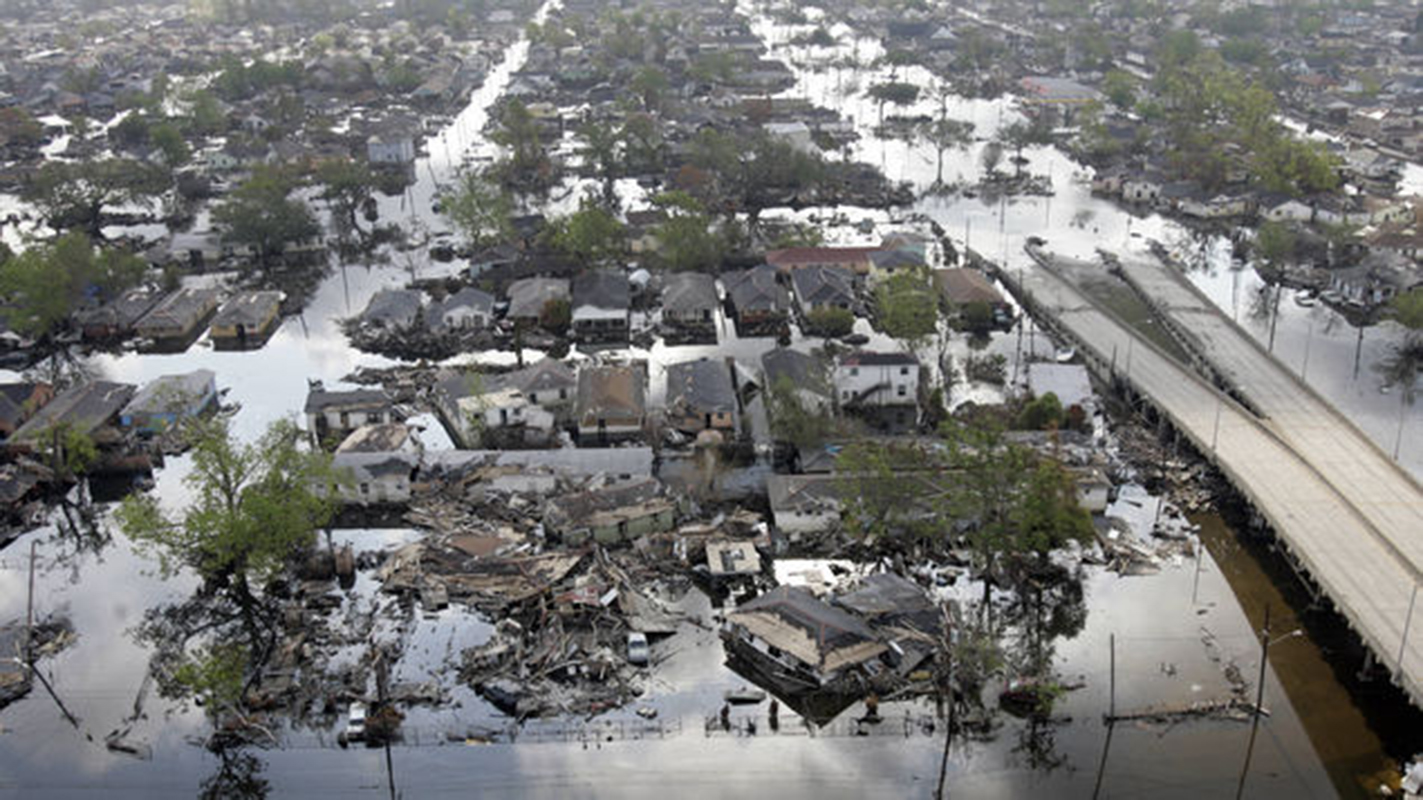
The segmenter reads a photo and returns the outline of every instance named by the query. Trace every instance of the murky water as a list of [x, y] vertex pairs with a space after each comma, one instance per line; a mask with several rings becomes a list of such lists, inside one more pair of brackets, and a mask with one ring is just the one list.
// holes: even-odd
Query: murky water
[[[881, 706], [887, 720], [869, 736], [853, 736], [857, 706], [813, 738], [789, 719], [779, 735], [706, 735], [703, 718], [718, 709], [722, 692], [746, 682], [724, 666], [720, 642], [709, 629], [693, 628], [653, 648], [661, 663], [643, 701], [595, 720], [613, 740], [566, 740], [569, 721], [531, 727], [521, 743], [478, 746], [446, 743], [446, 735], [505, 728], [508, 723], [444, 670], [459, 651], [489, 636], [488, 623], [461, 609], [382, 620], [375, 635], [408, 637], [409, 649], [393, 680], [424, 681], [438, 671], [454, 702], [437, 710], [413, 708], [407, 721], [409, 743], [393, 750], [393, 784], [406, 796], [465, 794], [474, 786], [481, 796], [666, 796], [669, 786], [701, 796], [933, 795], [942, 751], [942, 723], [928, 731], [934, 708], [918, 702]], [[1086, 684], [1061, 700], [1054, 723], [1034, 726], [1005, 716], [987, 739], [954, 743], [947, 781], [951, 794], [976, 797], [1075, 796], [1145, 794], [1167, 797], [1219, 796], [1235, 789], [1249, 728], [1238, 722], [1198, 721], [1172, 726], [1117, 725], [1109, 741], [1101, 716], [1111, 706], [1110, 651], [1115, 636], [1117, 709], [1218, 698], [1228, 690], [1221, 666], [1233, 660], [1249, 675], [1257, 668], [1255, 593], [1271, 586], [1263, 574], [1238, 577], [1239, 554], [1226, 551], [1224, 574], [1212, 560], [1171, 562], [1160, 575], [1130, 578], [1092, 571], [1085, 582], [1086, 626], [1059, 645], [1055, 663], [1063, 676]], [[192, 579], [160, 580], [153, 565], [119, 536], [104, 546], [46, 529], [30, 534], [0, 554], [0, 621], [23, 617], [28, 541], [41, 541], [36, 595], [41, 613], [67, 612], [81, 634], [80, 642], [44, 665], [61, 697], [82, 721], [76, 732], [41, 690], [0, 713], [0, 794], [91, 797], [97, 788], [122, 796], [190, 795], [222, 765], [188, 740], [208, 726], [201, 714], [149, 694], [130, 737], [152, 747], [152, 762], [108, 752], [101, 740], [130, 716], [143, 687], [148, 654], [130, 635], [145, 609], [190, 594]], [[418, 256], [381, 266], [341, 266], [322, 284], [302, 317], [288, 319], [262, 352], [223, 354], [200, 345], [184, 354], [100, 356], [94, 363], [106, 377], [134, 382], [201, 366], [214, 369], [243, 410], [235, 420], [239, 434], [253, 437], [270, 422], [302, 407], [308, 377], [334, 384], [357, 367], [391, 363], [349, 348], [337, 320], [359, 312], [374, 291], [454, 268]], [[1301, 638], [1277, 646], [1267, 678], [1266, 704], [1274, 712], [1262, 727], [1246, 786], [1250, 796], [1330, 796], [1341, 772], [1371, 772], [1382, 763], [1377, 739], [1362, 735], [1370, 723], [1317, 662], [1300, 669], [1290, 650], [1310, 644]], [[1131, 245], [1134, 233], [1165, 238], [1176, 228], [1157, 217], [1136, 219], [1089, 195], [1068, 159], [1053, 150], [1032, 150], [1030, 170], [1052, 173], [1059, 192], [1055, 198], [990, 203], [968, 198], [927, 199], [917, 207], [976, 249], [1018, 268], [1024, 237], [1043, 234], [1056, 249], [1087, 257], [1100, 243]], [[384, 753], [333, 748], [333, 727], [287, 731], [285, 748], [259, 753], [264, 777], [277, 795], [388, 794]], [[480, 132], [493, 101], [527, 51], [517, 44], [451, 128], [429, 142], [410, 191], [381, 201], [381, 217], [435, 232], [442, 226], [427, 210], [468, 154], [491, 153]], [[855, 118], [864, 134], [853, 155], [923, 187], [934, 179], [937, 155], [925, 148], [869, 135], [879, 109], [848, 89], [873, 82], [870, 72], [801, 72], [799, 92]], [[724, 324], [721, 348], [664, 347], [614, 354], [648, 358], [655, 366], [717, 352], [754, 365], [770, 341], [740, 339]], [[984, 136], [1017, 117], [1010, 102], [949, 99], [953, 116], [973, 119]], [[355, 530], [335, 534], [359, 550], [390, 549], [416, 535], [409, 530]], [[159, 474], [157, 492], [166, 505], [181, 504], [186, 460], [179, 457]], [[1050, 353], [1050, 342], [1030, 332], [996, 337], [988, 348], [1011, 357], [1028, 348]], [[342, 611], [390, 608], [364, 573]], [[977, 147], [946, 155], [945, 179], [973, 179], [978, 170]], [[686, 610], [713, 625], [711, 604], [697, 592], [684, 599]], [[657, 708], [659, 733], [637, 732], [639, 704]], [[782, 44], [792, 31], [760, 21], [756, 32]], [[956, 399], [993, 400], [997, 390], [974, 386]], [[848, 209], [849, 217], [891, 223], [887, 213]], [[797, 62], [817, 53], [778, 45], [778, 54]], [[1315, 696], [1342, 707], [1321, 718], [1311, 703]], [[830, 230], [834, 241], [854, 241], [852, 228]], [[970, 345], [959, 336], [952, 345], [959, 361]], [[860, 57], [873, 55], [875, 44], [859, 42]], [[653, 369], [654, 396], [666, 373]], [[1323, 695], [1299, 695], [1324, 682]], [[338, 652], [333, 662], [355, 658], [355, 652]]]

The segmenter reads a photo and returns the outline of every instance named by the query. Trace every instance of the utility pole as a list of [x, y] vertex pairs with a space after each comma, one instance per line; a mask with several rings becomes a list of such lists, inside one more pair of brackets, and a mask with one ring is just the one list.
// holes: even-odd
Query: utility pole
[[1237, 786], [1236, 800], [1240, 800], [1243, 795], [1243, 791], [1250, 764], [1263, 706], [1263, 696], [1269, 645], [1270, 645], [1270, 607], [1268, 602], [1265, 607], [1264, 627], [1261, 633], [1261, 648], [1260, 667], [1257, 679], [1257, 699], [1253, 712], [1251, 732], [1248, 742], [1246, 755]]
[[26, 667], [30, 672], [34, 673], [33, 632], [33, 607], [36, 553], [36, 541], [32, 540], [30, 549], [27, 602], [25, 646], [24, 655]]

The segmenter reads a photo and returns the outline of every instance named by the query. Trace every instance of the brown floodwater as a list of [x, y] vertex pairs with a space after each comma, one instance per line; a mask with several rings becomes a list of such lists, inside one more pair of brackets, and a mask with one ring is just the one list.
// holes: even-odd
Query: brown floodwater
[[1423, 715], [1382, 677], [1362, 682], [1357, 672], [1364, 662], [1363, 650], [1341, 618], [1323, 604], [1315, 605], [1309, 589], [1267, 538], [1246, 533], [1245, 520], [1228, 520], [1219, 514], [1203, 514], [1191, 518], [1201, 526], [1201, 539], [1255, 630], [1263, 627], [1267, 605], [1273, 637], [1299, 629], [1308, 633], [1270, 651], [1270, 664], [1341, 798], [1377, 797], [1380, 784], [1397, 780], [1400, 763], [1423, 750]]

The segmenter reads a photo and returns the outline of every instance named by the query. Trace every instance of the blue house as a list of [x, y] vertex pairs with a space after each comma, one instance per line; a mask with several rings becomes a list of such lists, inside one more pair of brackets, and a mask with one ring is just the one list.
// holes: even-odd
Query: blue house
[[162, 376], [144, 386], [120, 412], [120, 423], [122, 427], [145, 433], [160, 433], [185, 418], [198, 416], [216, 404], [217, 392], [215, 373], [207, 369], [199, 369], [189, 373]]

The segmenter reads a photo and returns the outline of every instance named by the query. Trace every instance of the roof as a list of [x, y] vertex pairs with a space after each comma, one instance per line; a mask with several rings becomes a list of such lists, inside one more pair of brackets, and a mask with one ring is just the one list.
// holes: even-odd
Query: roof
[[653, 452], [650, 447], [617, 447], [613, 448], [566, 448], [547, 450], [519, 450], [497, 451], [459, 450], [425, 452], [424, 461], [430, 468], [440, 470], [457, 470], [488, 466], [520, 467], [526, 470], [543, 467], [575, 477], [585, 477], [599, 474], [635, 477], [652, 475]]
[[192, 326], [216, 306], [218, 301], [218, 291], [210, 289], [182, 288], [168, 295], [136, 324], [139, 328], [154, 327], [171, 327], [186, 329]]
[[774, 474], [767, 477], [767, 491], [772, 512], [800, 511], [813, 514], [839, 512], [839, 491], [843, 481], [839, 477], [827, 475], [784, 475]]
[[280, 291], [247, 291], [237, 295], [222, 306], [212, 323], [214, 327], [236, 326], [240, 324], [251, 327], [265, 324], [279, 309], [284, 296]]
[[580, 421], [585, 425], [594, 425], [600, 419], [632, 419], [641, 420], [645, 412], [645, 394], [646, 374], [640, 366], [594, 366], [581, 369], [578, 376], [577, 408]]
[[835, 305], [852, 303], [854, 299], [854, 277], [850, 271], [842, 267], [813, 266], [793, 271], [791, 279], [796, 295], [801, 302], [812, 305]]
[[1028, 385], [1034, 396], [1041, 397], [1049, 393], [1054, 394], [1065, 408], [1075, 405], [1081, 405], [1091, 400], [1093, 395], [1087, 370], [1085, 366], [1077, 364], [1061, 364], [1041, 362], [1028, 364]]
[[748, 574], [754, 575], [761, 571], [761, 557], [754, 545], [748, 541], [719, 541], [707, 543], [705, 549], [708, 566], [713, 576]]
[[814, 357], [798, 351], [787, 348], [777, 348], [762, 354], [762, 364], [768, 388], [784, 377], [801, 390], [814, 392], [828, 397], [832, 394], [829, 387], [823, 362]]
[[875, 658], [888, 649], [862, 620], [821, 601], [804, 588], [781, 586], [745, 604], [727, 616], [728, 622], [741, 626], [767, 643], [824, 672], [828, 673]]
[[1003, 297], [980, 271], [965, 268], [935, 270], [934, 275], [941, 292], [950, 303], [961, 304], [976, 302], [992, 305], [999, 305], [1005, 302]]
[[857, 351], [843, 356], [840, 361], [841, 366], [896, 366], [900, 365], [909, 366], [917, 366], [919, 363], [916, 357], [909, 353], [891, 352]]
[[722, 279], [733, 305], [739, 312], [754, 311], [786, 311], [790, 304], [788, 290], [778, 282], [776, 269], [769, 265], [760, 265], [747, 270], [724, 274]]
[[205, 400], [215, 388], [215, 373], [208, 369], [199, 369], [188, 373], [161, 376], [145, 385], [121, 411], [121, 415], [172, 413], [197, 410], [194, 406], [199, 400]]
[[403, 452], [347, 452], [334, 454], [332, 460], [332, 467], [338, 471], [349, 470], [357, 480], [378, 478], [396, 475], [408, 475], [419, 466], [419, 456], [413, 453]]
[[360, 410], [367, 409], [383, 409], [391, 404], [389, 397], [380, 389], [365, 389], [333, 391], [313, 387], [309, 392], [305, 407], [306, 413], [317, 413], [330, 409]]
[[130, 329], [160, 302], [165, 296], [161, 290], [153, 287], [135, 287], [124, 292], [113, 300], [96, 309], [90, 309], [76, 313], [76, 318], [81, 326], [110, 326], [120, 329]]
[[846, 265], [863, 264], [869, 262], [872, 254], [882, 248], [876, 247], [803, 247], [773, 250], [766, 253], [767, 263], [777, 267], [795, 268], [800, 266], [841, 264]]
[[410, 429], [402, 423], [364, 425], [352, 432], [337, 448], [336, 453], [387, 453], [401, 451], [411, 439]]
[[573, 303], [575, 307], [589, 307], [620, 310], [628, 308], [630, 301], [630, 285], [627, 277], [624, 273], [608, 270], [594, 270], [584, 272], [575, 277], [572, 284]]
[[728, 364], [718, 360], [702, 360], [672, 364], [667, 367], [667, 407], [676, 412], [699, 414], [708, 413], [734, 413], [737, 408], [737, 398]]
[[569, 300], [571, 296], [570, 283], [567, 279], [557, 278], [531, 277], [512, 281], [507, 290], [509, 305], [507, 316], [521, 318], [538, 317], [548, 301], [557, 299]]
[[925, 259], [919, 254], [911, 250], [900, 248], [879, 250], [870, 254], [871, 261], [878, 269], [894, 269], [905, 267], [921, 266], [925, 264]]
[[1031, 98], [1040, 102], [1055, 103], [1087, 103], [1101, 98], [1102, 94], [1096, 90], [1070, 79], [1039, 76], [1029, 76], [1021, 79], [1020, 86]]
[[104, 381], [97, 381], [72, 387], [56, 397], [16, 431], [11, 441], [31, 439], [56, 424], [69, 424], [74, 429], [87, 435], [111, 420], [133, 398], [135, 386]]
[[691, 272], [675, 272], [665, 278], [662, 296], [663, 310], [675, 312], [699, 311], [709, 308], [715, 308], [718, 301], [714, 278], [706, 274]]
[[402, 289], [394, 290], [380, 290], [372, 296], [362, 316], [362, 320], [369, 323], [404, 325], [408, 324], [414, 320], [423, 306], [423, 296], [419, 291]]

